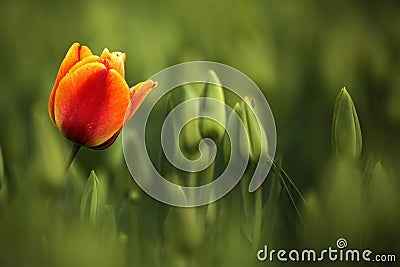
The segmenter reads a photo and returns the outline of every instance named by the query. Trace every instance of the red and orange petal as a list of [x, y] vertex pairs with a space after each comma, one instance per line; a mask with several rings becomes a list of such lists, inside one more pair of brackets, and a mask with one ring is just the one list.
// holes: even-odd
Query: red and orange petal
[[102, 53], [100, 57], [103, 61], [106, 66], [106, 67], [114, 69], [118, 72], [119, 72], [124, 79], [125, 76], [124, 66], [126, 58], [126, 57], [125, 53], [117, 52], [112, 52], [111, 54], [107, 48], [105, 48]]
[[123, 120], [125, 112], [130, 100], [130, 91], [128, 86], [125, 81], [118, 72], [112, 69], [108, 69], [102, 64], [98, 62], [91, 62], [83, 65], [72, 72], [69, 72], [59, 83], [55, 97], [54, 106], [55, 122], [57, 126], [65, 136], [75, 142], [85, 146], [92, 147], [100, 146], [116, 136], [123, 126]]
[[59, 83], [62, 79], [76, 63], [80, 61], [84, 58], [91, 56], [92, 54], [91, 50], [87, 47], [86, 46], [82, 46], [78, 43], [74, 43], [70, 48], [60, 66], [55, 83], [52, 90], [49, 100], [48, 108], [49, 110], [49, 114], [53, 122], [55, 122], [54, 111], [54, 103], [55, 95], [56, 87], [57, 89]]
[[130, 89], [131, 100], [128, 107], [128, 112], [126, 115], [125, 122], [129, 120], [134, 114], [140, 106], [150, 91], [157, 86], [157, 82], [153, 82], [152, 80], [147, 80], [147, 81], [139, 83]]

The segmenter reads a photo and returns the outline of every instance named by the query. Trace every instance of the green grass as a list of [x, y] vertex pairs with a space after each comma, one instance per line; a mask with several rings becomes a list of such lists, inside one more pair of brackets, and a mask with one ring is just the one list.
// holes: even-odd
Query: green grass
[[[400, 221], [399, 170], [400, 90], [400, 60], [398, 49], [400, 42], [400, 6], [389, 1], [378, 4], [344, 0], [333, 3], [314, 1], [246, 1], [173, 1], [118, 1], [114, 2], [66, 1], [57, 4], [50, 1], [9, 1], [0, 8], [0, 47], [2, 54], [0, 73], [0, 266], [233, 266], [282, 265], [277, 262], [257, 263], [256, 251], [266, 244], [273, 248], [333, 248], [338, 238], [346, 238], [351, 248], [370, 249], [375, 253], [400, 255], [399, 225]], [[67, 49], [75, 41], [88, 45], [96, 55], [105, 47], [127, 53], [126, 80], [132, 85], [173, 64], [194, 60], [211, 60], [230, 65], [244, 72], [262, 89], [272, 108], [277, 126], [277, 170], [270, 173], [259, 194], [243, 194], [244, 185], [239, 185], [224, 198], [208, 206], [194, 209], [174, 208], [156, 201], [144, 193], [133, 181], [124, 161], [120, 137], [108, 150], [96, 151], [82, 148], [67, 174], [63, 171], [70, 144], [51, 123], [47, 113], [47, 102], [60, 63]], [[359, 157], [338, 157], [336, 150], [331, 148], [331, 135], [335, 98], [343, 86], [347, 87], [357, 111], [362, 137], [362, 151]], [[304, 196], [305, 203], [296, 191], [279, 168], [283, 168]], [[164, 114], [168, 108], [165, 103], [160, 103], [159, 114]], [[159, 157], [156, 149], [150, 154]]]

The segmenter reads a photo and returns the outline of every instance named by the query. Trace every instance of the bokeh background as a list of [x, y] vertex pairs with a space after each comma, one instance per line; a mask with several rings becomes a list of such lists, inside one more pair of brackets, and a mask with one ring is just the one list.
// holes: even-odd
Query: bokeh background
[[[0, 76], [0, 144], [4, 161], [7, 190], [6, 204], [0, 205], [0, 226], [0, 262], [6, 265], [66, 265], [79, 262], [90, 266], [94, 257], [107, 266], [124, 265], [128, 260], [119, 249], [107, 249], [105, 254], [92, 247], [94, 243], [92, 236], [82, 229], [72, 230], [79, 222], [79, 211], [75, 215], [73, 208], [79, 207], [82, 191], [90, 170], [94, 169], [99, 177], [111, 181], [107, 191], [118, 205], [114, 205], [115, 214], [120, 214], [122, 200], [135, 186], [125, 167], [121, 150], [121, 140], [105, 151], [81, 150], [75, 164], [74, 175], [82, 178], [75, 184], [76, 192], [65, 197], [65, 180], [49, 178], [55, 173], [59, 173], [70, 144], [52, 125], [47, 113], [47, 103], [60, 63], [71, 44], [76, 41], [88, 46], [96, 54], [100, 54], [104, 47], [127, 53], [126, 76], [128, 84], [132, 85], [169, 66], [186, 61], [205, 60], [220, 62], [231, 66], [245, 73], [262, 89], [274, 113], [278, 139], [277, 154], [288, 174], [303, 193], [317, 191], [329, 174], [332, 153], [330, 137], [334, 101], [341, 87], [346, 86], [356, 106], [363, 135], [363, 151], [358, 164], [365, 167], [369, 154], [381, 162], [386, 173], [398, 182], [400, 150], [400, 6], [397, 1], [255, 1], [124, 1], [120, 0], [108, 1], [25, 1], [17, 0], [2, 2], [0, 10], [0, 49], [1, 53]], [[140, 225], [141, 218], [157, 218], [157, 204], [147, 200], [149, 209], [134, 210], [136, 231], [143, 232], [146, 225]], [[65, 209], [63, 215], [48, 224], [42, 222], [43, 203], [57, 205], [49, 210]], [[35, 242], [55, 245], [49, 264]], [[286, 246], [301, 244], [308, 239], [299, 234], [294, 238], [283, 237]], [[143, 259], [138, 264], [153, 265], [164, 265], [154, 260], [156, 252], [145, 252], [148, 262]], [[53, 229], [53, 244], [43, 233], [49, 228]], [[145, 237], [136, 242], [130, 241], [147, 248]], [[62, 191], [64, 204], [54, 204]], [[57, 233], [57, 226], [63, 232], [71, 233], [68, 237]], [[223, 260], [207, 262], [212, 265], [222, 265]], [[389, 228], [392, 234], [398, 236], [398, 228]], [[44, 200], [36, 195], [49, 196], [51, 200]], [[243, 262], [256, 256], [245, 255]]]

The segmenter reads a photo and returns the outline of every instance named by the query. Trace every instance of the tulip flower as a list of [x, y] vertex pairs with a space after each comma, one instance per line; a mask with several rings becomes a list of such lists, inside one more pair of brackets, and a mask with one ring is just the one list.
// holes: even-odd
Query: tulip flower
[[[111, 145], [116, 139], [124, 124], [134, 113], [139, 107], [150, 90], [156, 87], [157, 83], [150, 81], [142, 82], [131, 88], [126, 84], [124, 70], [125, 54], [120, 52], [110, 52], [105, 48], [100, 57], [92, 54], [91, 50], [87, 47], [74, 42], [60, 66], [56, 80], [49, 99], [48, 108], [51, 119], [64, 136], [69, 139], [77, 145], [97, 149], [104, 149]], [[126, 118], [124, 117], [128, 109], [129, 111]]]

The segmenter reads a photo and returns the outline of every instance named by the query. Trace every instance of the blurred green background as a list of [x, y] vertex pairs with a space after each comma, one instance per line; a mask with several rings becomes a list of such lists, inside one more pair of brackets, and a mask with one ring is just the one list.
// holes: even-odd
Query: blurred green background
[[[60, 63], [71, 44], [76, 41], [91, 48], [94, 54], [100, 54], [104, 47], [127, 53], [126, 80], [130, 86], [167, 67], [185, 61], [202, 60], [217, 61], [231, 66], [245, 73], [262, 89], [274, 113], [278, 139], [277, 154], [282, 160], [282, 165], [302, 192], [315, 192], [326, 177], [332, 155], [330, 137], [334, 100], [341, 87], [346, 86], [356, 106], [363, 135], [363, 151], [359, 164], [365, 166], [371, 151], [375, 160], [380, 160], [387, 173], [398, 181], [400, 150], [400, 6], [397, 1], [252, 1], [120, 1], [3, 1], [0, 10], [0, 47], [2, 58], [0, 69], [0, 144], [3, 154], [8, 191], [7, 200], [17, 208], [8, 210], [0, 204], [0, 219], [4, 228], [0, 232], [0, 254], [6, 265], [45, 265], [35, 251], [35, 238], [28, 238], [46, 227], [65, 229], [65, 221], [77, 221], [72, 207], [79, 207], [84, 184], [91, 168], [110, 181], [108, 191], [121, 190], [113, 192], [115, 215], [120, 213], [120, 205], [135, 186], [124, 164], [121, 149], [121, 140], [105, 151], [82, 150], [77, 159], [74, 175], [82, 177], [76, 181], [76, 196], [65, 196], [65, 181], [49, 179], [56, 172], [61, 172], [64, 157], [70, 144], [52, 125], [47, 113], [47, 103]], [[73, 236], [53, 235], [59, 247], [50, 265], [62, 265], [62, 242], [72, 255], [86, 254], [90, 266], [92, 257], [103, 256], [92, 245], [90, 234], [79, 228]], [[56, 200], [63, 191], [63, 199], [72, 205], [63, 213], [65, 217], [55, 218], [50, 227], [41, 223], [36, 213], [44, 212], [42, 200], [32, 201], [30, 193], [41, 178], [47, 186], [36, 190]], [[159, 205], [142, 195], [151, 204], [133, 220], [140, 230], [140, 216], [154, 218]], [[121, 251], [114, 247], [115, 251], [105, 250], [111, 254], [110, 263], [101, 262], [108, 266], [123, 265], [126, 258], [115, 256]], [[156, 265], [161, 263], [152, 260], [141, 264]], [[220, 265], [222, 261], [214, 261], [211, 265]], [[80, 242], [82, 247], [75, 247], [75, 242]], [[156, 258], [151, 251], [148, 258]], [[299, 236], [294, 243], [301, 244]], [[65, 261], [66, 266], [73, 263]], [[26, 262], [19, 257], [26, 257]]]

